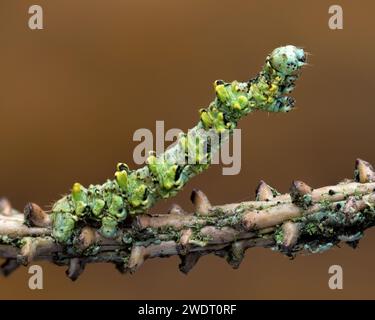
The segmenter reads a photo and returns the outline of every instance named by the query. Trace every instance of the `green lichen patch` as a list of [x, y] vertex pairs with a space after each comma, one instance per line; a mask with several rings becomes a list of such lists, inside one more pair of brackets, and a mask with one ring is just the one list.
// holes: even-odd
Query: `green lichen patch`
[[283, 231], [281, 227], [279, 227], [275, 230], [274, 234], [274, 238], [277, 245], [282, 245], [284, 239], [284, 235]]

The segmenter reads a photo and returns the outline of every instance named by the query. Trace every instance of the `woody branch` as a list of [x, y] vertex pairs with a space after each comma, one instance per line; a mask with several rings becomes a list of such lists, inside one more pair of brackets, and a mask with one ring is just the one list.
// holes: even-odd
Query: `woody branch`
[[180, 270], [185, 273], [189, 272], [201, 257], [211, 253], [224, 258], [234, 268], [238, 268], [244, 256], [245, 250], [252, 247], [259, 247], [271, 248], [292, 257], [301, 252], [320, 253], [343, 241], [355, 248], [364, 231], [375, 224], [375, 174], [371, 164], [359, 159], [355, 162], [355, 180], [346, 180], [335, 185], [313, 189], [302, 181], [293, 181], [289, 193], [281, 194], [261, 180], [256, 192], [256, 200], [238, 203], [213, 206], [202, 191], [194, 190], [191, 198], [196, 210], [189, 214], [176, 204], [165, 214], [146, 214], [138, 216], [122, 229], [115, 239], [104, 238], [96, 227], [90, 226], [83, 227], [75, 236], [72, 244], [60, 244], [52, 237], [50, 216], [37, 205], [29, 203], [21, 213], [12, 208], [6, 198], [0, 201], [0, 256], [6, 259], [1, 268], [3, 274], [7, 275], [20, 266], [39, 260], [48, 260], [59, 265], [68, 265], [67, 275], [74, 280], [81, 274], [86, 264], [97, 262], [114, 263], [119, 271], [133, 273], [149, 258], [179, 255], [181, 259]]

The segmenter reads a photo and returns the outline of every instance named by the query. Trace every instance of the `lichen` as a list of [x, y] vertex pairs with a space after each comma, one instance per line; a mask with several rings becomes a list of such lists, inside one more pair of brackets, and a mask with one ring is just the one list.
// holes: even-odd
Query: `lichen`
[[334, 244], [330, 242], [324, 243], [320, 243], [316, 241], [309, 243], [304, 245], [304, 249], [314, 254], [315, 253], [321, 253], [326, 251], [330, 249], [334, 246]]
[[318, 233], [319, 229], [315, 223], [310, 222], [305, 225], [304, 230], [308, 235], [313, 235]]
[[202, 247], [208, 245], [206, 244], [213, 240], [213, 237], [209, 235], [205, 235], [203, 234], [199, 231], [195, 231], [189, 239], [189, 243], [197, 245]]
[[279, 227], [275, 230], [274, 235], [274, 239], [277, 245], [282, 245], [284, 238], [284, 233], [281, 227]]

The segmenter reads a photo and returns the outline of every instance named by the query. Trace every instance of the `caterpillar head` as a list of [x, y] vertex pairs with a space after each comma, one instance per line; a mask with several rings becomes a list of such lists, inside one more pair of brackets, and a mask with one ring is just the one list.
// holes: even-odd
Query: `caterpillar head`
[[298, 70], [305, 64], [306, 60], [306, 55], [303, 49], [296, 47], [292, 45], [288, 45], [286, 46], [277, 48], [268, 56], [267, 60], [272, 67], [277, 71], [284, 75], [289, 75], [293, 74]]

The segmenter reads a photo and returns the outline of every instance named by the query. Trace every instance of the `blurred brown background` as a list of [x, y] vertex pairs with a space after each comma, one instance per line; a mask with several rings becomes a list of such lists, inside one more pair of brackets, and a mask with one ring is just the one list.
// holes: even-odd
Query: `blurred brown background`
[[[217, 165], [195, 179], [174, 199], [159, 205], [153, 210], [164, 211], [173, 201], [190, 210], [189, 195], [193, 187], [203, 189], [214, 204], [250, 199], [260, 178], [282, 191], [287, 191], [292, 179], [301, 179], [315, 187], [331, 184], [345, 177], [351, 177], [355, 158], [360, 157], [375, 163], [373, 143], [375, 47], [373, 40], [375, 5], [374, 1], [243, 1], [185, 0], [81, 1], [65, 0], [45, 1], [1, 0], [0, 7], [0, 194], [8, 197], [16, 207], [22, 208], [27, 201], [47, 205], [69, 190], [74, 181], [85, 184], [102, 182], [113, 174], [117, 161], [124, 161], [133, 166], [132, 153], [137, 143], [132, 141], [133, 132], [139, 128], [148, 128], [155, 132], [155, 120], [165, 120], [166, 129], [177, 127], [186, 130], [197, 122], [199, 108], [209, 103], [213, 97], [212, 83], [216, 78], [246, 80], [258, 72], [267, 54], [275, 47], [287, 44], [303, 46], [312, 55], [293, 95], [297, 100], [297, 109], [288, 115], [256, 113], [242, 121], [242, 171], [238, 176], [222, 176], [221, 167]], [[73, 298], [133, 299], [138, 298], [203, 298], [248, 299], [271, 298], [375, 298], [375, 249], [375, 230], [368, 230], [357, 251], [345, 247], [317, 255], [299, 257], [292, 261], [281, 255], [265, 249], [250, 249], [239, 270], [232, 270], [223, 260], [213, 256], [204, 257], [187, 277], [179, 272], [177, 258], [149, 260], [134, 276], [122, 276], [110, 265], [89, 265], [79, 280], [73, 283], [64, 275], [64, 269], [44, 263], [44, 290], [29, 291], [27, 268], [22, 268], [9, 278], [0, 278], [0, 298]], [[44, 30], [31, 31], [27, 25], [29, 7], [37, 3], [44, 8]], [[344, 10], [344, 29], [335, 31], [328, 28], [328, 9], [331, 4], [341, 4]], [[344, 272], [344, 289], [333, 291], [328, 288], [328, 267], [334, 264], [342, 265]]]

